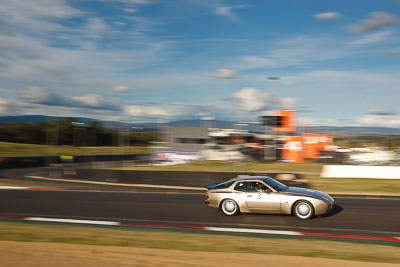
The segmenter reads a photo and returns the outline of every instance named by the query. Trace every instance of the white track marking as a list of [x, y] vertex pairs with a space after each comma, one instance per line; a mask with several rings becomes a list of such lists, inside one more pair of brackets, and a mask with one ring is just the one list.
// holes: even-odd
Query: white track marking
[[[303, 235], [302, 233], [293, 231], [285, 231], [271, 230], [253, 229], [231, 228], [209, 227], [204, 227], [204, 230], [209, 231], [239, 233], [254, 233], [263, 234], [282, 235], [299, 236]], [[31, 221], [47, 222], [66, 223], [80, 224], [101, 225], [121, 225], [121, 222], [111, 221], [87, 220], [76, 219], [56, 218], [32, 217], [27, 217], [22, 220]]]
[[[372, 234], [370, 233], [379, 234], [385, 234], [398, 235], [400, 232], [383, 231], [363, 230], [357, 229], [335, 228], [306, 227], [296, 226], [265, 225], [251, 224], [238, 224], [222, 223], [218, 223], [218, 225], [234, 226], [245, 227], [265, 227], [281, 229], [288, 228], [297, 229], [301, 231], [319, 231], [328, 232], [332, 231], [349, 232], [360, 232], [364, 234]], [[200, 225], [206, 227], [209, 225], [215, 225], [215, 222], [203, 222], [185, 221], [163, 220], [132, 219], [122, 218], [93, 217], [89, 217], [96, 221], [107, 221], [111, 219], [118, 221], [139, 222], [161, 224], [171, 224]], [[21, 214], [17, 213], [13, 214], [4, 214], [0, 213], [1, 216], [18, 216], [22, 217], [26, 216], [29, 217], [33, 217], [48, 216], [49, 219], [53, 215], [35, 214]], [[75, 218], [79, 221], [81, 217], [77, 216], [70, 216], [68, 217], [63, 217], [66, 219]], [[286, 232], [289, 230], [281, 230], [280, 231]], [[233, 229], [231, 228], [225, 227], [228, 229]], [[218, 228], [217, 226], [213, 228]], [[400, 237], [394, 237], [396, 238], [400, 238]]]
[[299, 236], [303, 235], [302, 233], [293, 231], [283, 231], [271, 230], [253, 229], [233, 228], [228, 228], [210, 227], [206, 227], [205, 226], [206, 230], [212, 231], [223, 232], [229, 232], [248, 233], [252, 233], [267, 234], [280, 235], [284, 235]]
[[28, 218], [24, 218], [24, 220], [31, 221], [51, 222], [67, 223], [84, 224], [103, 225], [120, 225], [120, 223], [119, 222], [109, 221], [103, 221], [87, 220], [71, 219], [51, 218], [31, 217], [26, 217]]
[[0, 189], [30, 189], [28, 187], [24, 187], [12, 186], [0, 186]]
[[[19, 219], [22, 220], [31, 221], [46, 222], [63, 223], [80, 224], [95, 225], [116, 226], [120, 226], [125, 224], [118, 221], [98, 220], [77, 219], [67, 218], [56, 218], [36, 217], [32, 216]], [[233, 233], [250, 233], [259, 234], [276, 235], [299, 236], [304, 236], [303, 232], [278, 230], [258, 229], [233, 228], [209, 227], [205, 226], [204, 225], [203, 230], [208, 231], [220, 232]], [[161, 223], [159, 222], [168, 223], [177, 223], [172, 221], [165, 221], [143, 220], [128, 220], [131, 221], [138, 222], [142, 222]], [[400, 237], [396, 236], [390, 237], [392, 238], [400, 240]], [[175, 224], [176, 228], [182, 228], [180, 227]], [[187, 221], [184, 226], [189, 225]], [[384, 232], [387, 233], [395, 234], [391, 232]], [[201, 224], [203, 223], [197, 223], [197, 225]], [[324, 230], [330, 230], [329, 228]], [[14, 220], [15, 218], [10, 217]], [[273, 225], [269, 227], [274, 227]]]
[[28, 178], [43, 180], [56, 181], [69, 182], [74, 183], [78, 183], [97, 184], [101, 185], [122, 186], [132, 187], [153, 188], [161, 188], [172, 189], [193, 190], [198, 190], [205, 191], [208, 189], [201, 187], [192, 187], [178, 186], [158, 185], [138, 184], [115, 183], [105, 182], [94, 181], [80, 180], [79, 181], [75, 180], [65, 179], [51, 178], [38, 176], [25, 176]]

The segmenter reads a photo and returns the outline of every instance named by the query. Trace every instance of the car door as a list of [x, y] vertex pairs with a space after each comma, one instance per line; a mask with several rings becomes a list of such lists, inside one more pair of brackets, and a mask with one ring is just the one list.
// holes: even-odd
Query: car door
[[[281, 204], [280, 200], [280, 196], [278, 192], [265, 191], [259, 192], [257, 190], [259, 182], [249, 182], [247, 189], [245, 193], [246, 204], [249, 209], [256, 212], [279, 212]], [[268, 188], [265, 184], [262, 184], [266, 190]]]

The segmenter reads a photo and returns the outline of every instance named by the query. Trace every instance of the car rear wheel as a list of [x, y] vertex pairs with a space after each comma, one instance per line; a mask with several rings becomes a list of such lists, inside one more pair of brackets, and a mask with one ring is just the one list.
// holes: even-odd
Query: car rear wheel
[[221, 209], [224, 214], [230, 216], [237, 215], [239, 212], [239, 207], [237, 203], [234, 200], [230, 199], [226, 199], [225, 201], [224, 199], [221, 205]]
[[294, 208], [294, 213], [296, 217], [303, 220], [312, 218], [314, 214], [314, 209], [312, 205], [312, 204], [307, 201], [301, 201], [297, 202]]

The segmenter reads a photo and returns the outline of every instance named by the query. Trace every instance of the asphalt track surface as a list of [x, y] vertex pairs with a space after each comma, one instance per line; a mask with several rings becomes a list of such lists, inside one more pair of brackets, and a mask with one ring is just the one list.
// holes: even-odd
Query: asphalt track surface
[[[130, 222], [140, 222], [164, 224], [247, 228], [303, 231], [366, 235], [393, 236], [400, 236], [400, 197], [383, 197], [333, 196], [338, 203], [330, 214], [304, 221], [288, 215], [242, 214], [234, 217], [226, 216], [216, 209], [207, 207], [204, 203], [204, 192], [196, 191], [145, 189], [134, 190], [121, 187], [103, 186], [96, 192], [84, 185], [63, 183], [57, 183], [58, 187], [66, 188], [70, 190], [0, 190], [0, 216], [31, 216], [42, 217], [107, 220], [114, 220]], [[26, 173], [27, 169], [20, 172], [13, 172], [14, 178], [23, 183], [27, 182], [34, 183], [39, 181], [30, 181], [22, 176], [22, 172]], [[7, 181], [11, 178], [3, 173], [0, 181]]]

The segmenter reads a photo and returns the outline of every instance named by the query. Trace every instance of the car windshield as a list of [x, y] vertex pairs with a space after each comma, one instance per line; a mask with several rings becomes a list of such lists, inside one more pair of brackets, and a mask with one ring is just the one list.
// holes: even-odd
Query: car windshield
[[287, 186], [283, 184], [272, 178], [268, 178], [264, 180], [264, 182], [271, 186], [273, 188], [278, 191], [285, 191], [287, 187]]

